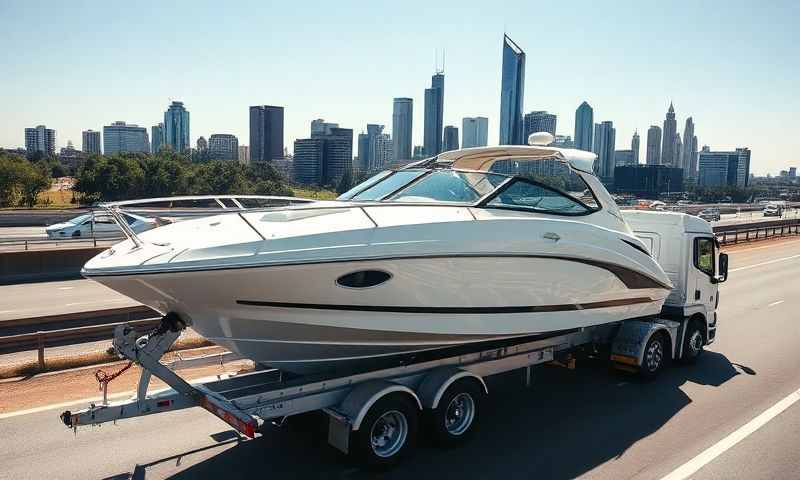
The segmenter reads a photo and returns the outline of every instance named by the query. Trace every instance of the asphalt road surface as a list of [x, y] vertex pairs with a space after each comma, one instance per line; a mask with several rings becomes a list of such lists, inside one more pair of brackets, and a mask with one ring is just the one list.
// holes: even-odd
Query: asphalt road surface
[[0, 286], [0, 322], [5, 320], [62, 314], [124, 307], [140, 305], [139, 303], [91, 280], [69, 280], [71, 281], [48, 282]]
[[[693, 479], [747, 479], [800, 478], [800, 403], [786, 403], [800, 397], [800, 328], [796, 313], [800, 307], [797, 279], [800, 274], [800, 240], [785, 240], [754, 245], [731, 253], [731, 279], [722, 286], [717, 340], [695, 366], [668, 368], [654, 383], [641, 383], [626, 375], [610, 373], [604, 364], [583, 363], [575, 371], [545, 366], [536, 371], [533, 388], [524, 390], [516, 373], [493, 379], [478, 433], [466, 446], [450, 450], [435, 449], [424, 438], [415, 458], [385, 474], [384, 478], [505, 478], [678, 479], [673, 472], [688, 472]], [[313, 414], [289, 421], [282, 429], [270, 428], [256, 440], [239, 442], [226, 424], [204, 411], [195, 409], [122, 421], [115, 425], [80, 429], [76, 437], [58, 422], [59, 407], [0, 419], [0, 478], [127, 478], [135, 472], [135, 478], [374, 478], [351, 464], [327, 444], [322, 425]], [[777, 414], [776, 405], [786, 407]]]

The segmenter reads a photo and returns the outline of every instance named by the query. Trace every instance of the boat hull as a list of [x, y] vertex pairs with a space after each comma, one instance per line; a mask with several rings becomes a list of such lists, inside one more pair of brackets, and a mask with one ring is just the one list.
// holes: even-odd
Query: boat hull
[[[89, 277], [164, 314], [173, 311], [188, 321], [196, 331], [210, 340], [255, 361], [289, 371], [304, 373], [339, 368], [359, 368], [376, 361], [394, 359], [413, 353], [600, 325], [659, 313], [668, 290], [603, 262], [530, 255], [470, 255], [466, 256], [428, 256], [356, 261], [343, 261], [123, 275], [101, 275]], [[366, 271], [387, 273], [385, 282], [362, 288], [341, 286], [342, 276]]]

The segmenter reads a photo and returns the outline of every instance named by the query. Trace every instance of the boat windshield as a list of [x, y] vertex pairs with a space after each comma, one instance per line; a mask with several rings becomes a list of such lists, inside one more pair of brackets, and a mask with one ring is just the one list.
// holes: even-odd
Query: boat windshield
[[469, 172], [453, 170], [436, 170], [416, 181], [386, 199], [390, 201], [403, 202], [438, 202], [473, 203], [494, 191], [499, 185], [508, 180], [507, 176], [483, 172]]

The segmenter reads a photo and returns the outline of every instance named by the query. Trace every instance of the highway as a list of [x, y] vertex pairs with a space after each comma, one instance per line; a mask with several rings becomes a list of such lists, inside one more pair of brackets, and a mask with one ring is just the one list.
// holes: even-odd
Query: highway
[[[730, 280], [722, 285], [717, 340], [695, 366], [668, 368], [654, 383], [642, 383], [624, 374], [609, 373], [605, 364], [584, 362], [575, 371], [550, 366], [537, 369], [532, 389], [524, 390], [516, 373], [493, 379], [478, 434], [465, 447], [439, 451], [423, 439], [415, 457], [383, 478], [506, 478], [676, 479], [800, 478], [800, 402], [792, 403], [800, 398], [800, 328], [796, 314], [800, 306], [797, 279], [800, 275], [800, 239], [756, 243], [730, 250]], [[64, 406], [42, 411], [0, 415], [1, 461], [0, 478], [126, 478], [135, 472], [135, 478], [369, 478], [328, 445], [319, 418], [312, 414], [291, 420], [282, 429], [270, 428], [256, 440], [239, 442], [226, 424], [204, 411], [196, 409], [118, 422], [115, 426], [80, 429], [75, 437], [56, 418]]]
[[131, 299], [97, 283], [89, 280], [71, 280], [67, 281], [9, 285], [0, 285], [0, 322], [7, 320], [45, 316], [125, 307], [141, 305]]

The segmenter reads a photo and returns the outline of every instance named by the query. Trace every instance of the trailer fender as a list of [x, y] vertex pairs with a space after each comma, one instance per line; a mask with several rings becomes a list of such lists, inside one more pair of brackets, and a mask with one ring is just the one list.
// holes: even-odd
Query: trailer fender
[[336, 410], [350, 421], [352, 430], [355, 431], [359, 429], [364, 418], [372, 406], [379, 400], [388, 394], [398, 393], [412, 397], [420, 410], [422, 410], [422, 404], [419, 398], [415, 392], [407, 386], [383, 380], [376, 380], [364, 383], [355, 387], [339, 405]]
[[445, 366], [434, 370], [425, 376], [418, 389], [417, 389], [424, 408], [431, 409], [437, 408], [441, 399], [448, 387], [458, 380], [465, 378], [474, 378], [481, 386], [486, 394], [488, 394], [488, 388], [483, 378], [478, 375], [453, 366]]

